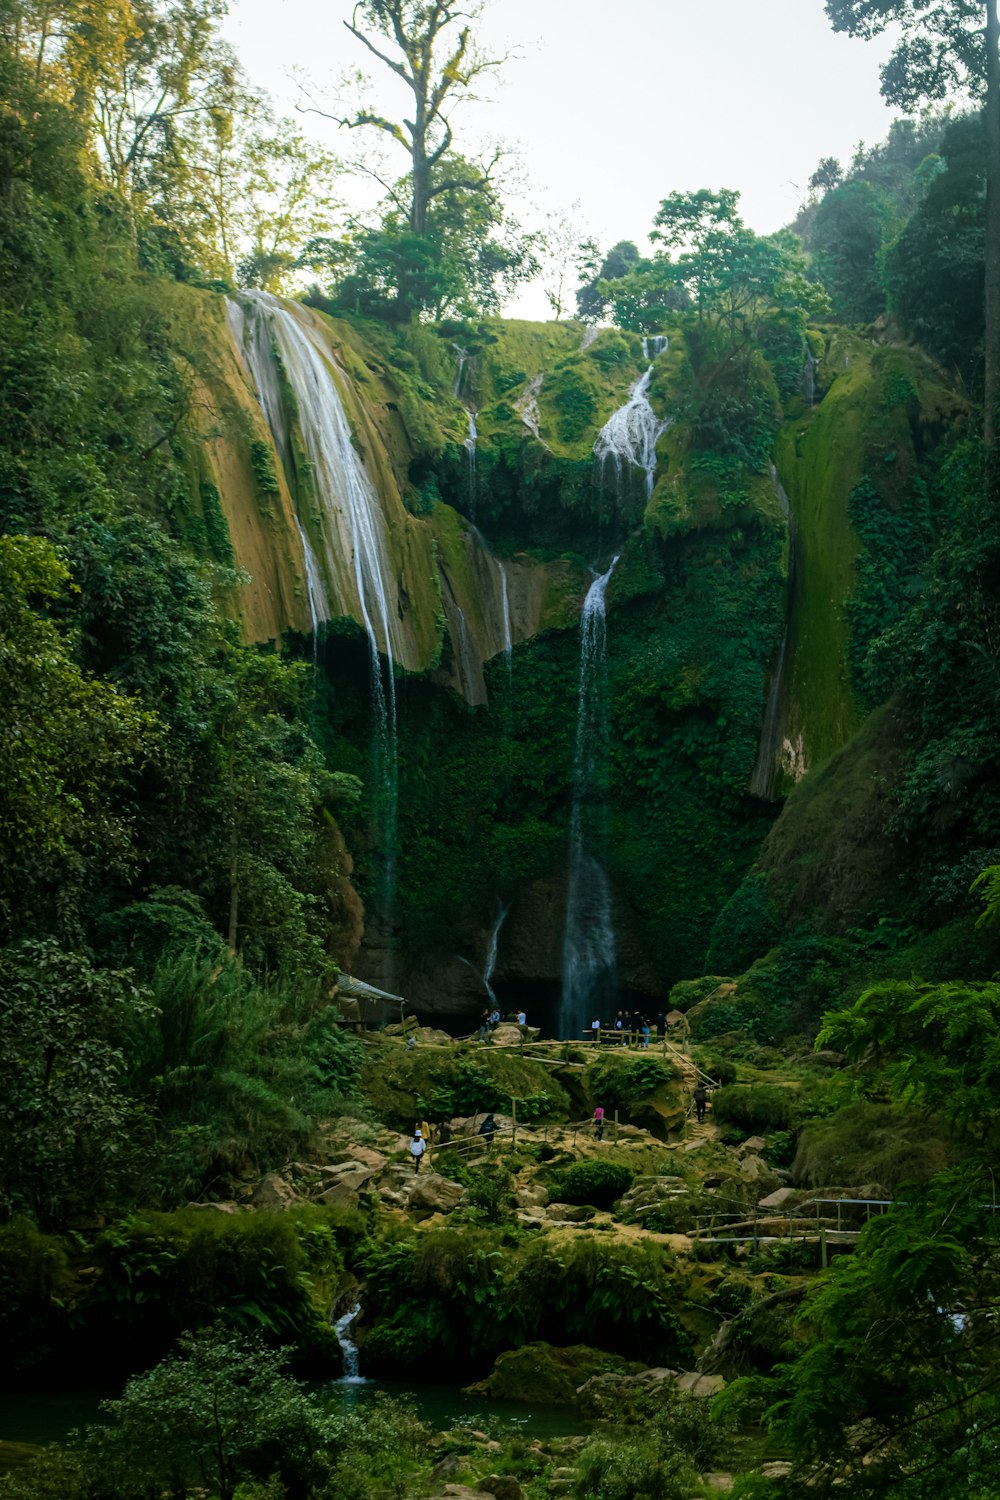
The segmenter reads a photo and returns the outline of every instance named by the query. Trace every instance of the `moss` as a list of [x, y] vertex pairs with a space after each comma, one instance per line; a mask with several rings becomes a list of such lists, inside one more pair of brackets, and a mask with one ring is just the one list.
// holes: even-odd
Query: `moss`
[[596, 1375], [610, 1373], [634, 1373], [643, 1367], [584, 1344], [558, 1348], [540, 1341], [499, 1355], [490, 1377], [467, 1388], [471, 1394], [485, 1395], [494, 1400], [509, 1400], [538, 1405], [574, 1405], [579, 1387]]

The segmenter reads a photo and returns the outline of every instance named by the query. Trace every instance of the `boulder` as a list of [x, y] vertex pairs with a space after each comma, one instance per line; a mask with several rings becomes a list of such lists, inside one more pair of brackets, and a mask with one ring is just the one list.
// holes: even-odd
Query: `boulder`
[[492, 1496], [487, 1492], [459, 1484], [449, 1483], [436, 1495], [431, 1500], [495, 1500]]
[[319, 1195], [319, 1201], [326, 1205], [348, 1208], [357, 1206], [360, 1191], [375, 1177], [375, 1169], [360, 1163], [346, 1163]]
[[518, 1207], [524, 1209], [529, 1209], [537, 1207], [542, 1208], [549, 1203], [549, 1195], [547, 1190], [541, 1183], [529, 1183], [515, 1191], [515, 1201]]
[[240, 1205], [230, 1201], [220, 1202], [197, 1202], [193, 1201], [186, 1204], [185, 1208], [189, 1211], [209, 1212], [226, 1215], [236, 1214], [242, 1211]]
[[263, 1211], [284, 1211], [296, 1203], [302, 1201], [301, 1196], [282, 1176], [275, 1172], [269, 1172], [263, 1177], [254, 1189], [251, 1201], [254, 1207]]
[[465, 1196], [465, 1189], [459, 1184], [450, 1179], [432, 1171], [422, 1171], [413, 1175], [413, 1182], [409, 1192], [407, 1206], [412, 1211], [428, 1213], [448, 1213], [460, 1204]]
[[522, 1029], [517, 1024], [504, 1022], [497, 1026], [491, 1034], [491, 1044], [501, 1046], [520, 1046], [523, 1041], [537, 1041], [540, 1036], [540, 1029], [529, 1026], [524, 1026], [522, 1035]]
[[480, 1489], [493, 1496], [495, 1500], [526, 1500], [525, 1491], [517, 1479], [510, 1475], [490, 1475], [479, 1480]]
[[637, 1368], [620, 1357], [583, 1345], [556, 1347], [540, 1342], [505, 1352], [498, 1357], [489, 1377], [467, 1388], [470, 1394], [487, 1396], [496, 1400], [514, 1400], [541, 1405], [573, 1405], [578, 1389], [595, 1375], [610, 1371], [630, 1372]]
[[677, 1371], [659, 1370], [634, 1373], [606, 1372], [593, 1376], [580, 1387], [576, 1394], [576, 1403], [581, 1415], [589, 1420], [611, 1420], [617, 1422], [642, 1422], [650, 1415], [650, 1394], [656, 1401], [656, 1392], [663, 1383], [675, 1380]]
[[725, 1379], [720, 1375], [708, 1375], [692, 1371], [682, 1373], [676, 1380], [677, 1388], [698, 1397], [705, 1397], [714, 1396], [725, 1387]]
[[545, 1210], [545, 1217], [552, 1223], [581, 1223], [586, 1222], [594, 1217], [596, 1211], [591, 1205], [575, 1205], [560, 1203], [554, 1203], [547, 1206]]
[[746, 1155], [740, 1163], [740, 1173], [744, 1180], [752, 1182], [759, 1182], [772, 1180], [773, 1175], [770, 1166], [762, 1157], [755, 1155]]
[[757, 1208], [766, 1210], [779, 1209], [788, 1204], [798, 1196], [793, 1188], [787, 1187], [781, 1187], [759, 1200]]
[[758, 1155], [766, 1149], [766, 1139], [756, 1134], [746, 1139], [736, 1147], [736, 1154], [741, 1157], [749, 1155]]

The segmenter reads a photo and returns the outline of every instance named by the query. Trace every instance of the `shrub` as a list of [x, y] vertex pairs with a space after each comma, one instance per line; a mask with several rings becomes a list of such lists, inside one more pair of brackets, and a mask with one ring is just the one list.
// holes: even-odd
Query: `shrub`
[[736, 1125], [748, 1133], [772, 1130], [785, 1131], [792, 1125], [796, 1098], [789, 1089], [765, 1085], [730, 1085], [719, 1090], [713, 1095], [712, 1110], [716, 1121]]
[[594, 1098], [608, 1110], [618, 1109], [626, 1112], [639, 1101], [650, 1096], [675, 1079], [674, 1067], [650, 1055], [630, 1058], [604, 1057], [596, 1064], [592, 1076], [592, 1090]]
[[809, 1121], [802, 1129], [792, 1168], [795, 1182], [814, 1187], [832, 1183], [848, 1187], [878, 1182], [890, 1194], [905, 1180], [923, 1180], [949, 1165], [949, 1152], [933, 1120], [911, 1114], [902, 1114], [890, 1105], [858, 1102], [824, 1119]]
[[630, 1188], [635, 1176], [634, 1169], [624, 1164], [602, 1159], [578, 1163], [568, 1168], [555, 1179], [554, 1190], [560, 1201], [573, 1204], [588, 1204], [598, 1208], [608, 1208]]

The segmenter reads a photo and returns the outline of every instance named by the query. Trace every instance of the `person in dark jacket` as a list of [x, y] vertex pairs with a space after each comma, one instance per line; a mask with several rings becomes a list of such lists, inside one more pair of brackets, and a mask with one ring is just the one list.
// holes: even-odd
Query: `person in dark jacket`
[[498, 1128], [494, 1119], [493, 1112], [487, 1114], [479, 1127], [478, 1134], [484, 1137], [488, 1148], [492, 1148], [493, 1140]]

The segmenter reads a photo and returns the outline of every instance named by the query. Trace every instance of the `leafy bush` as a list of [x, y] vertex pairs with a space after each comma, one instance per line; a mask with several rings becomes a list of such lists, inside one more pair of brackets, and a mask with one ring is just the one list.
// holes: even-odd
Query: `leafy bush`
[[796, 1095], [788, 1089], [765, 1085], [729, 1085], [715, 1092], [712, 1099], [713, 1116], [721, 1123], [730, 1123], [749, 1133], [772, 1130], [785, 1131], [792, 1125], [795, 1111]]
[[623, 1058], [609, 1055], [600, 1059], [593, 1070], [591, 1086], [593, 1097], [608, 1110], [618, 1109], [625, 1112], [642, 1099], [647, 1098], [674, 1080], [676, 1074], [673, 1066], [652, 1055]]
[[795, 1181], [806, 1186], [853, 1186], [876, 1183], [892, 1194], [903, 1180], [924, 1180], [949, 1164], [950, 1153], [933, 1118], [901, 1112], [890, 1105], [860, 1101], [822, 1120], [810, 1120], [801, 1131], [792, 1168]]
[[572, 1204], [588, 1204], [598, 1208], [608, 1208], [630, 1188], [635, 1177], [635, 1169], [624, 1164], [604, 1159], [597, 1159], [577, 1163], [559, 1174], [554, 1180], [553, 1191], [560, 1201]]

